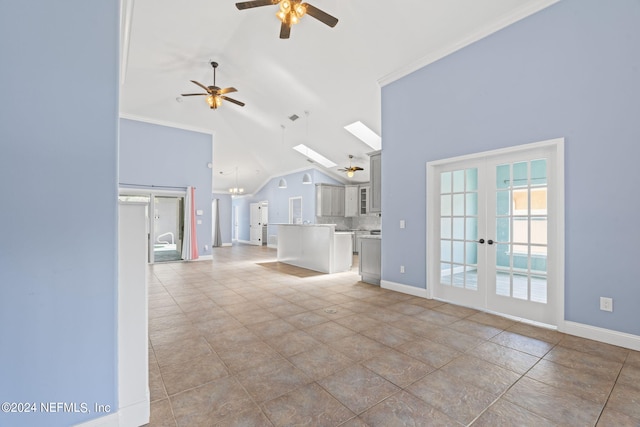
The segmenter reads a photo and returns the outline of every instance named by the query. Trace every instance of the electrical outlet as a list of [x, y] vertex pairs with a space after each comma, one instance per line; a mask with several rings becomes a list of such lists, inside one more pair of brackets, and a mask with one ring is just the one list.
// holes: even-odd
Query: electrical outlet
[[400, 229], [404, 229], [406, 227], [406, 223], [405, 220], [400, 220]]
[[613, 310], [613, 302], [612, 298], [602, 297], [600, 297], [600, 310], [605, 311], [612, 312]]
[[204, 245], [204, 250], [207, 251], [208, 251], [209, 247], [208, 245]]
[[406, 266], [402, 265], [400, 267], [400, 273], [405, 273], [405, 267]]

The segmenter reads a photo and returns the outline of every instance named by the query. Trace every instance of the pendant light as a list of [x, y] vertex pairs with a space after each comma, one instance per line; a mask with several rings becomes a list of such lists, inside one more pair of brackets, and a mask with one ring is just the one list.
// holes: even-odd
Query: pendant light
[[229, 189], [229, 191], [232, 195], [236, 195], [244, 193], [244, 189], [238, 187], [238, 168], [236, 165], [235, 172], [235, 180], [236, 186], [232, 188]]
[[[285, 178], [281, 177], [278, 184], [278, 188], [282, 189], [286, 189], [287, 187], [287, 183]], [[285, 126], [281, 124], [282, 132], [282, 153], [284, 156], [284, 151], [285, 131]]]

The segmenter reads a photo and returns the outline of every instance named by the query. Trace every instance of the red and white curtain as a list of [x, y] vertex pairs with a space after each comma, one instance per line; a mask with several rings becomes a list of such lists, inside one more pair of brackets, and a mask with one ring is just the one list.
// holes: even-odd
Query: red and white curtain
[[185, 261], [198, 259], [199, 256], [198, 251], [196, 227], [195, 202], [195, 188], [190, 186], [187, 188], [185, 200], [185, 208], [184, 229], [183, 238], [182, 257]]

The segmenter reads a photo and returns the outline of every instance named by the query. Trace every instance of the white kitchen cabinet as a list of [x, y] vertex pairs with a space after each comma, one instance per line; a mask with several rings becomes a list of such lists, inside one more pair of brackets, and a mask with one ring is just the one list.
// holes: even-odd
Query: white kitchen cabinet
[[316, 184], [316, 216], [345, 216], [345, 190], [344, 186], [331, 185], [325, 184]]
[[353, 217], [358, 216], [359, 212], [359, 186], [355, 185], [350, 185], [344, 187], [345, 195], [345, 217]]
[[370, 158], [370, 178], [369, 211], [372, 213], [381, 213], [381, 151], [376, 151], [369, 154]]
[[358, 214], [361, 216], [368, 215], [370, 211], [369, 204], [369, 199], [370, 187], [369, 185], [359, 186], [358, 203]]
[[354, 246], [354, 253], [359, 253], [362, 236], [366, 236], [371, 235], [370, 231], [364, 230], [358, 230], [354, 231], [354, 241], [355, 239]]
[[334, 186], [332, 188], [331, 211], [331, 216], [345, 216], [345, 190], [344, 186]]
[[363, 282], [380, 285], [381, 277], [381, 240], [380, 236], [363, 236], [360, 238], [359, 259], [359, 273]]

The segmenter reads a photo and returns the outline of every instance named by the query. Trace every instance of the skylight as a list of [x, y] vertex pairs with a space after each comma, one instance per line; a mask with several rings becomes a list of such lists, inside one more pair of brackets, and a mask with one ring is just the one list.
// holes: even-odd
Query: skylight
[[336, 163], [335, 163], [318, 153], [312, 149], [303, 144], [300, 144], [292, 148], [307, 157], [327, 168], [330, 168], [336, 166]]
[[366, 144], [375, 150], [381, 150], [381, 137], [361, 122], [357, 121], [353, 123], [345, 126], [344, 128]]

